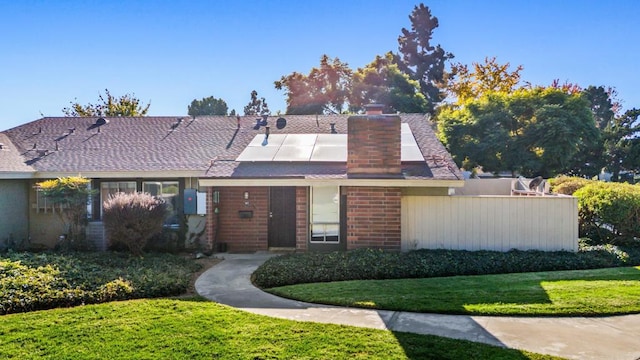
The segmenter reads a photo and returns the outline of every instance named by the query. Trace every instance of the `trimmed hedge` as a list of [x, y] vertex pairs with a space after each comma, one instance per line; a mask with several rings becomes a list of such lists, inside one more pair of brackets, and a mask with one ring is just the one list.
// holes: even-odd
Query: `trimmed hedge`
[[576, 191], [581, 188], [596, 181], [590, 180], [578, 177], [571, 177], [562, 175], [554, 178], [549, 179], [550, 188], [553, 193], [568, 195], [572, 195]]
[[580, 230], [582, 235], [596, 234], [598, 238], [608, 240], [612, 242], [631, 241], [640, 237], [640, 186], [623, 183], [615, 183], [593, 182], [577, 190], [574, 194], [578, 199]]
[[507, 252], [483, 251], [419, 250], [402, 253], [370, 249], [361, 249], [345, 252], [320, 253], [316, 252], [289, 254], [269, 259], [252, 274], [252, 282], [262, 288], [268, 288], [303, 283], [360, 280], [438, 277], [462, 275], [477, 275], [507, 273], [586, 269], [640, 265], [640, 249], [636, 248], [621, 249], [615, 245], [583, 247], [578, 253], [564, 252], [521, 251], [515, 250]]
[[128, 254], [104, 252], [98, 253], [22, 253], [10, 252], [0, 256], [0, 314], [4, 314], [104, 302], [116, 300], [169, 296], [183, 293], [187, 290], [192, 274], [199, 269], [200, 265], [190, 260], [170, 254], [148, 254], [144, 257], [135, 257]]

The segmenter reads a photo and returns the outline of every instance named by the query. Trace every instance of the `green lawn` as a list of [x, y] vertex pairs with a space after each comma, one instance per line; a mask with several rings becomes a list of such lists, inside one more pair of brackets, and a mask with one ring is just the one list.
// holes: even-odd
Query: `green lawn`
[[310, 359], [553, 359], [551, 357], [481, 344], [436, 337], [335, 325], [298, 322], [265, 317], [236, 310], [217, 304], [196, 299], [160, 299], [156, 300], [135, 300], [0, 316], [0, 358], [9, 359]]
[[268, 291], [278, 295], [310, 302], [369, 308], [422, 312], [486, 315], [597, 316], [620, 314], [640, 313], [640, 267], [588, 270], [527, 273], [493, 275], [391, 280], [374, 280], [303, 284], [273, 288]]

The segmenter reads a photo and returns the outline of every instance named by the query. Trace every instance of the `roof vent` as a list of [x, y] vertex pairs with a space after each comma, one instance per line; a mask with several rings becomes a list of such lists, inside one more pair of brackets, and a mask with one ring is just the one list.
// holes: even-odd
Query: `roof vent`
[[261, 119], [259, 118], [257, 119], [256, 120], [256, 125], [254, 126], [254, 130], [259, 130], [261, 125]]
[[5, 149], [5, 145], [2, 143], [0, 143], [0, 150], [1, 150]]
[[287, 123], [286, 119], [282, 117], [281, 117], [276, 120], [276, 128], [281, 130], [282, 129], [286, 127]]
[[335, 128], [336, 123], [330, 123], [331, 130], [331, 134], [337, 134], [337, 132]]
[[39, 157], [46, 156], [48, 154], [49, 150], [45, 149], [40, 149], [35, 151], [37, 152], [37, 153]]
[[106, 125], [109, 121], [101, 117], [96, 120], [95, 125], [98, 126]]
[[73, 134], [75, 132], [76, 128], [74, 127], [70, 128], [68, 128], [68, 134]]

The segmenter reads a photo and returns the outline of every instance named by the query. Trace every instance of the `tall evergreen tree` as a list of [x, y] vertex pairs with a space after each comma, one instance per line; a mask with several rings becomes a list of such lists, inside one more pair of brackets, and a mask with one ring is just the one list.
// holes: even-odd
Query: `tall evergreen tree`
[[431, 45], [433, 31], [439, 26], [438, 19], [432, 15], [430, 9], [423, 4], [416, 6], [409, 17], [411, 24], [411, 30], [404, 28], [398, 39], [399, 47], [399, 53], [396, 57], [396, 61], [402, 71], [408, 74], [410, 78], [419, 82], [421, 92], [428, 102], [427, 112], [431, 114], [435, 113], [435, 107], [447, 96], [443, 90], [445, 79], [445, 62], [453, 58], [453, 54], [445, 51], [440, 45]]

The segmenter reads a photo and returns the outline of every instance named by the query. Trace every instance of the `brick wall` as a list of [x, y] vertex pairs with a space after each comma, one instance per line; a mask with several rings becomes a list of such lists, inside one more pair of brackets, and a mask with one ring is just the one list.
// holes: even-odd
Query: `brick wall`
[[309, 211], [309, 192], [308, 187], [297, 187], [296, 190], [296, 250], [302, 251], [306, 251], [308, 247], [309, 225], [309, 219], [308, 215]]
[[206, 203], [206, 212], [205, 237], [205, 241], [203, 245], [203, 250], [208, 251], [214, 250], [214, 238], [215, 230], [217, 226], [216, 218], [214, 213], [213, 194], [215, 188], [209, 187], [207, 188]]
[[[268, 250], [268, 207], [269, 189], [265, 187], [222, 187], [208, 189], [207, 204], [207, 242], [213, 250], [217, 249], [215, 243], [226, 243], [228, 251], [234, 252], [264, 250]], [[240, 218], [239, 211], [253, 211], [253, 218]], [[212, 195], [215, 190], [219, 191], [220, 204], [213, 204]], [[243, 196], [245, 191], [249, 191], [249, 199], [245, 200]], [[214, 213], [217, 206], [219, 213]]]
[[107, 251], [107, 241], [104, 226], [102, 222], [89, 222], [86, 227], [86, 237], [89, 250], [102, 251]]
[[401, 174], [401, 120], [399, 116], [379, 115], [373, 116], [352, 116], [348, 118], [348, 143], [347, 174]]
[[366, 247], [400, 251], [401, 243], [401, 188], [360, 187], [347, 187], [347, 249], [353, 249]]

